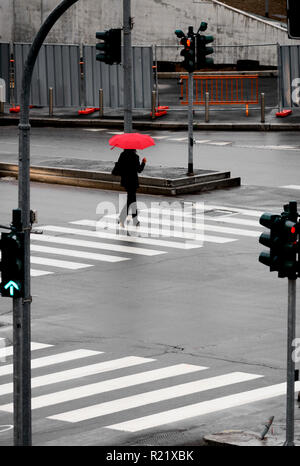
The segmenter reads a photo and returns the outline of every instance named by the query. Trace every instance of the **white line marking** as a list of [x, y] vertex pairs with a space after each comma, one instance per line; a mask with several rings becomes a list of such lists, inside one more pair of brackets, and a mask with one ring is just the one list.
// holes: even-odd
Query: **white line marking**
[[[124, 252], [134, 254], [149, 256], [153, 256], [166, 253], [163, 251], [159, 251], [151, 249], [135, 248], [137, 247], [119, 245], [90, 241], [62, 237], [43, 235], [36, 235], [30, 239], [45, 242], [64, 244], [75, 246], [91, 248], [109, 250], [120, 252]], [[110, 257], [115, 257], [114, 255]]]
[[51, 274], [53, 274], [53, 272], [37, 270], [35, 269], [31, 269], [30, 271], [30, 275], [33, 277], [43, 276]]
[[45, 246], [37, 245], [33, 244], [35, 245], [31, 245], [31, 250], [34, 251], [43, 253], [60, 255], [69, 256], [85, 259], [100, 261], [108, 262], [113, 263], [128, 260], [128, 258], [121, 257], [117, 256], [109, 256], [111, 255], [93, 253], [69, 249], [56, 248]]
[[[0, 357], [7, 357], [12, 355], [13, 353], [13, 346], [9, 346], [0, 349]], [[31, 342], [31, 351], [38, 350], [50, 347], [51, 347], [54, 345]]]
[[[33, 369], [52, 365], [79, 359], [104, 353], [102, 352], [89, 350], [79, 349], [80, 350], [75, 350], [56, 354], [44, 357], [33, 359], [31, 362], [31, 368]], [[11, 374], [13, 373], [13, 364], [9, 364], [4, 366], [0, 366], [0, 376]]]
[[74, 270], [88, 267], [92, 267], [92, 265], [88, 264], [84, 264], [75, 262], [58, 260], [45, 258], [41, 257], [31, 256], [30, 260], [32, 264], [37, 264], [50, 266]]
[[163, 140], [164, 139], [169, 138], [169, 136], [152, 136], [153, 139]]
[[82, 421], [142, 406], [196, 393], [224, 386], [255, 379], [262, 376], [240, 373], [229, 374], [191, 382], [143, 393], [94, 405], [79, 409], [66, 412], [51, 416], [48, 418], [73, 423]]
[[[97, 394], [99, 394], [143, 384], [194, 372], [207, 369], [206, 367], [184, 364], [179, 364], [173, 366], [147, 371], [135, 374], [107, 380], [96, 383], [86, 385], [36, 397], [32, 398], [32, 409], [36, 409], [48, 406], [66, 402], [77, 399], [83, 398]], [[11, 411], [13, 408], [13, 404], [9, 404], [4, 407], [0, 407], [0, 410]]]
[[97, 132], [105, 131], [107, 129], [103, 128], [100, 129], [96, 128], [98, 129], [90, 128], [83, 128], [84, 131]]
[[[140, 357], [134, 357], [132, 356], [103, 362], [62, 371], [48, 374], [30, 379], [32, 383], [32, 388], [44, 386], [57, 383], [80, 378], [87, 376], [134, 366], [155, 361], [154, 359], [148, 359]], [[10, 383], [0, 385], [0, 395], [12, 393], [14, 384]]]
[[205, 144], [211, 142], [211, 140], [195, 140], [196, 143], [201, 144]]
[[181, 142], [186, 141], [189, 139], [186, 137], [182, 137], [184, 138], [171, 138], [168, 140], [172, 141]]
[[231, 142], [211, 142], [209, 143], [208, 144], [208, 145], [223, 146], [231, 145], [233, 143]]
[[292, 189], [296, 190], [300, 190], [300, 185], [287, 185], [285, 186], [280, 186], [280, 188]]
[[125, 134], [123, 132], [115, 131], [107, 131], [107, 134], [118, 135]]
[[[135, 419], [125, 422], [108, 426], [106, 426], [110, 429], [131, 432], [135, 432], [175, 422], [181, 421], [195, 417], [240, 406], [246, 404], [263, 400], [286, 394], [286, 383], [282, 383], [280, 384], [274, 385], [249, 391], [243, 392], [198, 403], [184, 406], [182, 407]], [[295, 387], [295, 391], [300, 390], [300, 382], [296, 382]]]

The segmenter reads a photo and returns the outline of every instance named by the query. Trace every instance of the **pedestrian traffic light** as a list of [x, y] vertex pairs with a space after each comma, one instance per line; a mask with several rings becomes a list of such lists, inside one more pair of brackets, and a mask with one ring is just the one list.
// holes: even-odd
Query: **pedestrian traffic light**
[[1, 278], [0, 291], [2, 296], [15, 298], [24, 296], [24, 232], [19, 232], [14, 229], [8, 233], [1, 233], [0, 247], [1, 253]]
[[299, 20], [300, 16], [300, 4], [299, 0], [287, 0], [287, 9], [288, 31], [288, 37], [291, 39], [300, 39], [300, 24]]
[[96, 54], [96, 60], [103, 62], [110, 65], [115, 64], [121, 64], [121, 29], [111, 29], [106, 31], [100, 32], [96, 32], [96, 38], [104, 42], [96, 44], [96, 48], [100, 53]]
[[214, 53], [214, 49], [211, 47], [207, 47], [207, 43], [208, 44], [214, 41], [214, 37], [209, 35], [208, 36], [202, 35], [198, 33], [196, 37], [197, 59], [197, 69], [202, 68], [209, 65], [213, 65], [215, 61], [211, 58], [206, 58], [206, 56], [211, 54]]

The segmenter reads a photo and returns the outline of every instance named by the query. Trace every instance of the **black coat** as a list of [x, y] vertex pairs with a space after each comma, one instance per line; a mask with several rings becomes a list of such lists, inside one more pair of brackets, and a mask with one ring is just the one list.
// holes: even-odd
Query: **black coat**
[[128, 191], [134, 191], [139, 187], [138, 174], [142, 172], [145, 166], [144, 162], [140, 163], [139, 157], [134, 150], [126, 149], [120, 154], [118, 161], [118, 169], [120, 173], [121, 177], [121, 185]]

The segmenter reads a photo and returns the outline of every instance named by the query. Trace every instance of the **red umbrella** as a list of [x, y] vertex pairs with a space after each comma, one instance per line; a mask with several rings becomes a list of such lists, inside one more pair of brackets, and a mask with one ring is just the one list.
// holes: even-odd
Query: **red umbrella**
[[109, 144], [114, 147], [118, 147], [124, 149], [144, 149], [155, 144], [154, 140], [150, 136], [145, 134], [135, 133], [125, 133], [113, 136], [109, 141]]

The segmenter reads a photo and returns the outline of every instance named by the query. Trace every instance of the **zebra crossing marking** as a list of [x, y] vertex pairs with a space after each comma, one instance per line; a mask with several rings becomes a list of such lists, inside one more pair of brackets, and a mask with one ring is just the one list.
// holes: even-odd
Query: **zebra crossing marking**
[[[87, 399], [80, 407], [59, 412], [59, 408], [53, 413], [45, 412], [45, 417], [50, 420], [72, 423], [83, 422], [87, 420], [123, 412], [153, 404], [154, 413], [139, 417], [132, 417], [128, 421], [113, 423], [108, 422], [104, 427], [111, 430], [127, 432], [136, 432], [190, 419], [200, 416], [284, 395], [286, 391], [286, 382], [235, 393], [218, 398], [212, 398], [206, 401], [190, 404], [183, 398], [191, 395], [228, 386], [235, 388], [236, 384], [250, 382], [263, 378], [262, 374], [253, 374], [242, 372], [233, 372], [210, 377], [177, 383], [176, 377], [196, 373], [211, 368], [184, 363], [142, 371], [138, 367], [138, 372], [114, 378], [110, 378], [97, 382], [84, 384], [84, 377], [132, 367], [136, 367], [149, 362], [157, 362], [156, 359], [133, 356], [126, 356], [121, 358], [49, 373], [32, 378], [32, 388], [45, 387], [63, 382], [77, 379], [81, 382], [77, 386], [47, 393], [44, 388], [41, 394], [32, 398], [32, 409], [39, 409], [57, 406], [64, 403], [74, 403], [75, 400]], [[97, 351], [80, 349], [47, 355], [32, 360], [32, 369], [35, 370], [57, 364], [65, 364], [92, 356], [97, 357], [104, 353]], [[90, 401], [89, 397], [132, 387], [140, 386], [140, 391], [130, 396], [121, 395], [117, 398], [96, 403]], [[170, 401], [178, 398], [179, 408], [157, 411], [157, 403]], [[0, 396], [6, 395], [13, 392], [13, 383], [0, 384]], [[168, 385], [162, 388], [149, 390], [149, 383], [166, 380]], [[0, 376], [12, 374], [12, 364], [0, 367]], [[14, 408], [12, 403], [0, 404], [0, 411], [12, 413]], [[31, 342], [31, 347], [37, 349], [51, 348], [52, 345]], [[300, 382], [295, 383], [295, 391], [300, 391]]]
[[73, 423], [83, 421], [94, 418], [151, 404], [180, 397], [202, 392], [203, 391], [251, 380], [261, 377], [260, 375], [241, 373], [231, 373], [223, 375], [173, 386], [122, 398], [66, 412], [50, 416], [48, 418]]
[[[128, 432], [135, 432], [189, 419], [199, 416], [208, 414], [243, 405], [268, 399], [286, 394], [286, 382], [280, 384], [272, 385], [266, 387], [238, 393], [193, 404], [183, 406], [179, 408], [169, 410], [146, 416], [111, 425], [105, 427], [109, 429]], [[300, 391], [300, 382], [295, 382], [295, 391]]]
[[[188, 203], [188, 208], [183, 210], [152, 207], [148, 209], [140, 209], [140, 219], [150, 220], [141, 225], [138, 229], [129, 223], [124, 229], [116, 225], [117, 215], [109, 215], [97, 221], [85, 219], [68, 222], [73, 225], [93, 228], [95, 230], [47, 225], [40, 227], [47, 232], [62, 233], [61, 237], [49, 234], [32, 236], [32, 252], [75, 257], [93, 261], [120, 262], [132, 259], [131, 255], [154, 256], [168, 253], [163, 248], [170, 248], [188, 250], [201, 248], [205, 242], [224, 244], [239, 240], [237, 236], [258, 238], [261, 233], [258, 217], [262, 215], [261, 211], [238, 208], [196, 203]], [[46, 266], [63, 268], [74, 270], [93, 266], [94, 265], [70, 261], [66, 261], [33, 255], [32, 263]], [[97, 249], [114, 252], [124, 253], [124, 255], [99, 254], [95, 252], [86, 252], [84, 248]], [[51, 271], [33, 268], [30, 275], [34, 277], [52, 274]], [[57, 245], [76, 246], [76, 250], [56, 247], [51, 247], [50, 243]], [[91, 237], [97, 241], [88, 241], [84, 239], [74, 238], [74, 235], [79, 236]], [[42, 242], [50, 244], [46, 246], [41, 245]], [[99, 241], [103, 239], [111, 242]], [[212, 210], [214, 215], [209, 215]], [[254, 227], [248, 229], [243, 227]], [[141, 246], [151, 246], [146, 248]]]
[[[207, 369], [206, 367], [187, 364], [177, 364], [177, 365], [161, 368], [120, 377], [86, 385], [76, 387], [32, 398], [32, 409], [37, 409], [46, 407], [95, 395], [139, 385], [187, 374]], [[6, 405], [0, 406], [0, 411], [5, 411], [12, 412], [13, 408], [12, 403]]]

